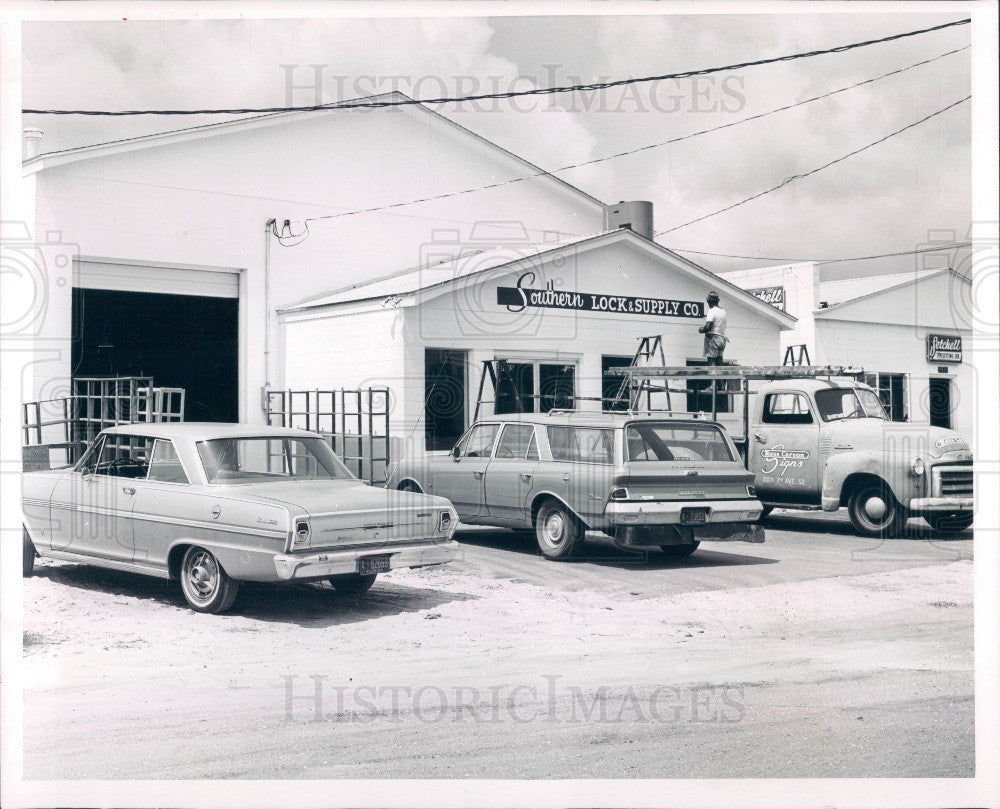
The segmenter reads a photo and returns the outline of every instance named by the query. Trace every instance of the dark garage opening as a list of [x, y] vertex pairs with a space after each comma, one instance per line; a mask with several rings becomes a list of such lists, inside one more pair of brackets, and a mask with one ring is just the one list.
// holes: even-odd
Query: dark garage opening
[[185, 388], [185, 419], [189, 421], [238, 421], [238, 298], [228, 298], [73, 288], [74, 339], [72, 346], [73, 377], [130, 376], [151, 376], [156, 386]]

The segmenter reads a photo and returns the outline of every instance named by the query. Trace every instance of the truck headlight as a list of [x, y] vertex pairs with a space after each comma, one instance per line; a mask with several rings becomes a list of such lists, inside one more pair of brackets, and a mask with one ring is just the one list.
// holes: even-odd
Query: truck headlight
[[911, 474], [918, 477], [925, 475], [925, 466], [923, 458], [921, 456], [917, 456], [912, 462], [910, 468]]

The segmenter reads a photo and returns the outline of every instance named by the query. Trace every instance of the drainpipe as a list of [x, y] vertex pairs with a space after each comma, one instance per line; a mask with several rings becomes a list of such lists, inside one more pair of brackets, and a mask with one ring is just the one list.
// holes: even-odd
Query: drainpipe
[[268, 394], [271, 384], [270, 371], [271, 367], [270, 356], [271, 319], [270, 300], [270, 264], [271, 238], [276, 221], [273, 217], [267, 221], [265, 227], [264, 280], [265, 325], [264, 334], [264, 383], [261, 393], [261, 408], [266, 417], [268, 406]]

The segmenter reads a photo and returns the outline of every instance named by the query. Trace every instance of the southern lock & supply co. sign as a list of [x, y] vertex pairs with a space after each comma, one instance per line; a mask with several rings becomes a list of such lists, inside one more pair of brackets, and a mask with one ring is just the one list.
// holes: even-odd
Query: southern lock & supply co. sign
[[516, 287], [497, 287], [497, 304], [505, 306], [509, 312], [520, 312], [527, 308], [545, 308], [670, 317], [693, 318], [704, 318], [704, 306], [701, 302], [643, 297], [637, 297], [598, 293], [559, 291], [555, 290], [553, 281], [549, 281], [543, 289], [534, 288], [529, 285], [535, 280], [534, 272], [526, 272], [518, 279]]

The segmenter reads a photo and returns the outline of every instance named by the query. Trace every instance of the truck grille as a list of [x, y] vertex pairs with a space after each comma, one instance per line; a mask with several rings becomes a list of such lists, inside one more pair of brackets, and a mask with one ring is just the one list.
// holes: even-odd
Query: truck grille
[[973, 472], [972, 465], [966, 466], [955, 466], [939, 467], [935, 470], [938, 475], [940, 496], [973, 496]]

